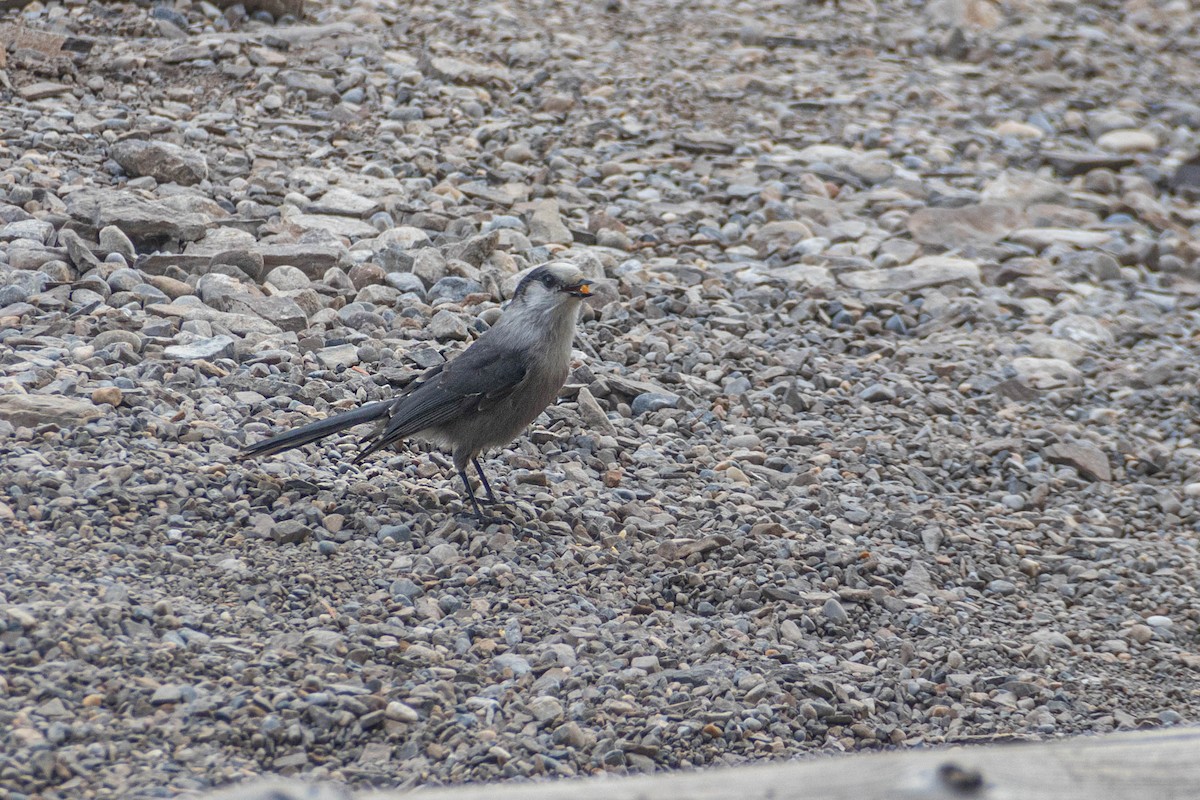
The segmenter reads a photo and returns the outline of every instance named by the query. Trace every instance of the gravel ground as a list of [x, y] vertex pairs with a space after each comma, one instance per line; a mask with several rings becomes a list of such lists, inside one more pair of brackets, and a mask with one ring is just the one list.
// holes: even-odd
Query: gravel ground
[[[267, 772], [383, 788], [675, 769], [843, 751], [1061, 736], [1200, 721], [1196, 535], [1200, 528], [1200, 287], [1198, 19], [1186, 0], [1082, 3], [963, 0], [828, 4], [761, 2], [330, 2], [301, 21], [185, 0], [153, 8], [79, 0], [28, 4], [0, 26], [0, 509], [0, 798], [166, 798]], [[445, 456], [418, 448], [351, 467], [354, 434], [252, 464], [232, 461], [243, 442], [393, 392], [486, 329], [522, 268], [570, 257], [600, 281], [563, 396], [524, 437], [486, 462], [511, 524], [478, 525], [466, 516]]]

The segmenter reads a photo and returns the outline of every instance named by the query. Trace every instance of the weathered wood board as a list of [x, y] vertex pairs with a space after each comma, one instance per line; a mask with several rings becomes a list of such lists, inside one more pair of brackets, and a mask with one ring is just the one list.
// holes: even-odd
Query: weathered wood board
[[[1115, 734], [1034, 744], [996, 744], [928, 750], [835, 756], [754, 766], [630, 777], [608, 777], [533, 783], [483, 784], [413, 791], [353, 795], [360, 800], [397, 800], [408, 797], [443, 800], [959, 800], [1179, 800], [1200, 799], [1200, 728], [1178, 728]], [[210, 800], [333, 800], [350, 797], [336, 788], [273, 781], [239, 787], [218, 793]]]

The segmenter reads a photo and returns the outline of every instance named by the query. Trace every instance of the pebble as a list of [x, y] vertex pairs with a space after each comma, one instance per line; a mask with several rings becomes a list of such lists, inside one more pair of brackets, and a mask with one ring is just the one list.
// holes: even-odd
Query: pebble
[[235, 353], [235, 340], [225, 334], [216, 336], [198, 339], [187, 344], [173, 345], [164, 348], [163, 355], [169, 358], [183, 360], [226, 358], [232, 358]]
[[1154, 150], [1158, 147], [1158, 138], [1152, 133], [1147, 131], [1134, 129], [1120, 129], [1109, 131], [1098, 137], [1096, 141], [1097, 146], [1103, 149], [1121, 153], [1134, 152], [1146, 152]]
[[92, 391], [92, 402], [97, 405], [103, 404], [107, 404], [115, 407], [121, 404], [123, 397], [121, 389], [114, 387], [102, 387]]
[[387, 704], [385, 711], [385, 715], [387, 719], [393, 720], [406, 723], [414, 723], [420, 720], [420, 715], [416, 710], [402, 702], [398, 701], [392, 701]]
[[634, 415], [637, 416], [667, 408], [674, 408], [678, 401], [676, 396], [663, 393], [646, 392], [639, 395], [633, 399], [631, 406]]
[[459, 315], [449, 311], [443, 310], [436, 313], [430, 321], [429, 331], [438, 341], [453, 340], [461, 341], [468, 339], [468, 333], [466, 325]]

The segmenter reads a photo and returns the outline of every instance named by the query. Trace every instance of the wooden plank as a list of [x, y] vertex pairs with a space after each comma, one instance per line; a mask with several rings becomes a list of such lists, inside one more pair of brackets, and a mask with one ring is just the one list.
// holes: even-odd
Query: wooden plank
[[826, 757], [813, 760], [684, 773], [668, 773], [634, 778], [561, 781], [535, 785], [471, 785], [421, 793], [430, 800], [567, 800], [797, 800], [808, 797], [829, 800], [957, 800], [966, 797], [982, 800], [1178, 800], [1200, 798], [1200, 729], [1167, 729], [1162, 730], [1073, 739], [1054, 743], [988, 745], [931, 750]]
[[[1046, 743], [995, 744], [927, 750], [843, 755], [751, 766], [627, 777], [610, 776], [531, 783], [473, 784], [412, 792], [382, 792], [353, 795], [358, 800], [638, 800], [1187, 800], [1200, 799], [1200, 728], [1177, 728], [1076, 738]], [[346, 797], [335, 787], [273, 781], [221, 791], [208, 800], [333, 800]]]

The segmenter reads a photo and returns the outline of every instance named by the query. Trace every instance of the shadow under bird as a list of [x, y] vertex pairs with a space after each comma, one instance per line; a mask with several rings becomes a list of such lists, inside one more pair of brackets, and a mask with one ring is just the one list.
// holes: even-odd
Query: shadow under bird
[[462, 480], [477, 518], [484, 518], [466, 470], [473, 463], [490, 503], [497, 502], [478, 458], [480, 452], [510, 443], [556, 398], [567, 377], [578, 312], [583, 299], [590, 295], [590, 284], [576, 266], [568, 262], [555, 262], [532, 269], [517, 285], [512, 300], [496, 323], [458, 356], [426, 371], [398, 397], [369, 404], [280, 434], [244, 448], [238, 460], [270, 455], [299, 447], [361, 423], [378, 422], [375, 431], [362, 438], [363, 449], [354, 457], [354, 464], [386, 446], [398, 446], [402, 440], [414, 436], [451, 450], [455, 469]]

